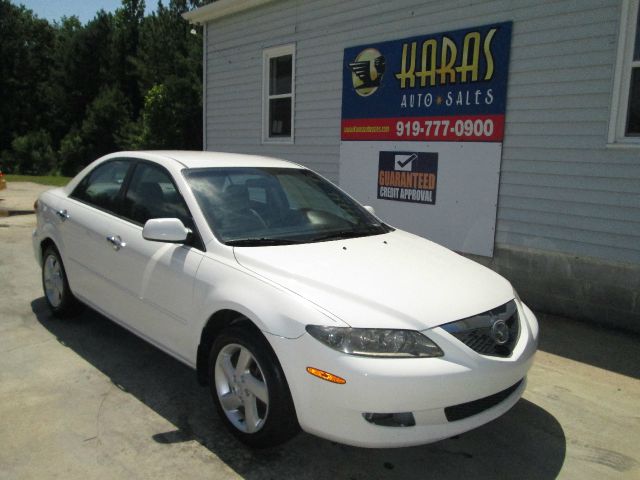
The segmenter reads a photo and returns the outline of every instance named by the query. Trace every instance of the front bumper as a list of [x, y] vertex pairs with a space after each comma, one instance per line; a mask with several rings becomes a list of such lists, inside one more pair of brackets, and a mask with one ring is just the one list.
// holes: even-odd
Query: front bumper
[[[364, 447], [400, 447], [429, 443], [456, 435], [484, 424], [502, 415], [518, 401], [526, 386], [526, 375], [532, 364], [537, 345], [538, 328], [536, 318], [526, 306], [518, 301], [521, 321], [521, 334], [510, 358], [491, 357], [480, 355], [440, 328], [434, 328], [425, 333], [443, 349], [445, 356], [438, 358], [412, 359], [390, 359], [345, 355], [330, 349], [307, 334], [297, 339], [289, 339], [266, 335], [279, 358], [289, 384], [300, 425], [307, 432], [342, 443]], [[493, 396], [517, 384], [515, 388], [505, 393], [498, 403], [489, 402], [490, 406], [460, 420], [448, 421], [444, 409]], [[411, 412], [415, 421], [415, 426], [382, 426], [366, 421], [363, 413], [400, 413]], [[314, 367], [344, 378], [347, 384], [342, 385], [331, 383], [310, 375], [306, 371], [306, 367]], [[482, 401], [474, 404], [482, 406]]]

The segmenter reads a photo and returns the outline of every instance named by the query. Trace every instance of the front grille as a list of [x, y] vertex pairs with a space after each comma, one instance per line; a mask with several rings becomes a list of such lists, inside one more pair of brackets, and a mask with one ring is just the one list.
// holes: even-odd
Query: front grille
[[504, 305], [477, 315], [443, 325], [442, 328], [461, 341], [470, 348], [483, 355], [506, 357], [510, 356], [517, 342], [520, 331], [520, 325], [516, 302], [512, 300]]
[[444, 409], [446, 418], [450, 422], [461, 420], [480, 413], [500, 403], [512, 394], [519, 386], [522, 382], [522, 379], [512, 386], [504, 390], [490, 396], [473, 401], [453, 406], [447, 407]]

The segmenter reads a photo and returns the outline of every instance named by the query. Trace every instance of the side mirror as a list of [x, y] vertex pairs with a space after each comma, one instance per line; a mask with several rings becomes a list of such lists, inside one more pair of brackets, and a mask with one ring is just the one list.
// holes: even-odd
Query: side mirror
[[143, 238], [147, 240], [153, 241], [173, 243], [185, 243], [192, 232], [184, 226], [181, 220], [174, 218], [158, 218], [148, 220], [145, 224], [142, 233]]
[[371, 206], [364, 206], [365, 211], [366, 210], [373, 215], [375, 215], [375, 211], [373, 207]]

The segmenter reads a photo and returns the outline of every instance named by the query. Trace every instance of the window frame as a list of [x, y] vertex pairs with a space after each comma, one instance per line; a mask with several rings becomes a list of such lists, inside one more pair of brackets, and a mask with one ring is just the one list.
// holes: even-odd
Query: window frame
[[640, 136], [626, 136], [626, 128], [628, 114], [632, 72], [633, 68], [640, 68], [640, 60], [633, 61], [639, 4], [639, 0], [622, 0], [621, 9], [617, 54], [615, 67], [613, 91], [607, 145], [615, 147], [640, 147]]
[[[97, 165], [88, 172], [86, 174], [68, 195], [68, 198], [111, 215], [121, 218], [120, 216], [121, 210], [121, 202], [123, 197], [123, 193], [128, 186], [128, 182], [131, 174], [136, 164], [136, 160], [128, 157], [116, 157], [108, 160]], [[78, 196], [78, 193], [80, 189], [86, 190], [86, 185], [89, 179], [98, 169], [115, 162], [128, 162], [127, 171], [117, 194], [114, 198], [116, 209], [108, 209], [94, 203], [90, 202], [85, 199]]]
[[[190, 208], [178, 186], [174, 177], [168, 169], [159, 163], [145, 159], [128, 157], [116, 157], [105, 161], [97, 165], [86, 174], [68, 195], [68, 198], [112, 216], [137, 227], [143, 229], [144, 225], [127, 216], [123, 210], [123, 203], [130, 186], [135, 171], [140, 164], [147, 164], [157, 168], [167, 175], [174, 187], [179, 197], [184, 204], [188, 214], [192, 220], [192, 234], [190, 239], [181, 245], [187, 247], [191, 247], [204, 252], [206, 249], [197, 225]], [[76, 196], [76, 193], [96, 170], [103, 166], [116, 161], [126, 161], [129, 165], [119, 191], [116, 197], [116, 210], [110, 210], [94, 204]]]
[[133, 165], [128, 172], [127, 177], [124, 183], [124, 187], [120, 192], [121, 201], [120, 202], [120, 210], [118, 218], [143, 229], [145, 225], [129, 217], [124, 210], [124, 202], [131, 185], [134, 176], [137, 169], [142, 165], [146, 165], [157, 169], [166, 175], [172, 184], [179, 198], [184, 205], [187, 213], [191, 219], [193, 224], [191, 227], [192, 233], [191, 238], [182, 245], [195, 248], [201, 251], [206, 251], [204, 244], [197, 225], [192, 213], [179, 188], [174, 177], [168, 169], [162, 165], [153, 161], [142, 159], [136, 159]]
[[173, 177], [169, 171], [162, 165], [153, 162], [141, 160], [143, 161], [137, 161], [129, 173], [129, 180], [121, 193], [120, 214], [120, 218], [144, 228], [144, 223], [139, 222], [130, 216], [125, 207], [125, 203], [132, 186], [133, 180], [138, 169], [148, 167], [146, 168], [156, 169], [168, 178], [178, 196], [179, 201], [181, 201], [189, 217], [193, 220], [193, 217], [187, 204], [179, 190]]
[[[295, 144], [295, 88], [296, 66], [296, 45], [294, 43], [267, 48], [263, 50], [262, 97], [262, 144]], [[279, 136], [275, 137], [269, 135], [269, 104], [271, 99], [291, 98], [291, 132], [290, 136]], [[270, 63], [271, 59], [287, 55], [291, 55], [292, 59], [291, 86], [291, 92], [287, 94], [281, 94], [271, 95], [269, 90], [270, 74]]]

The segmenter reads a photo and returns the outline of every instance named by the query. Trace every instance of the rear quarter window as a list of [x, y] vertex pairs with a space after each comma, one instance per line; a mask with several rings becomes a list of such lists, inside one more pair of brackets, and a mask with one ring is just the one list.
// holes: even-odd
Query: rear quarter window
[[115, 213], [118, 208], [118, 198], [130, 165], [130, 161], [126, 160], [115, 160], [101, 164], [88, 174], [72, 192], [71, 197], [79, 200], [96, 207]]

